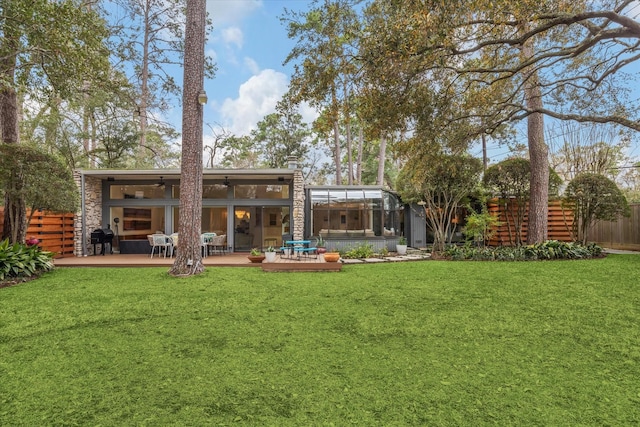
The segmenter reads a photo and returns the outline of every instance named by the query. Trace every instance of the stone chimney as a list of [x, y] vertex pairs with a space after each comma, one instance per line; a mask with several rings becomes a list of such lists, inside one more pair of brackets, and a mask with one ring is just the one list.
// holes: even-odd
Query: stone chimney
[[289, 156], [288, 155], [287, 160], [288, 169], [298, 169], [298, 158], [295, 156]]

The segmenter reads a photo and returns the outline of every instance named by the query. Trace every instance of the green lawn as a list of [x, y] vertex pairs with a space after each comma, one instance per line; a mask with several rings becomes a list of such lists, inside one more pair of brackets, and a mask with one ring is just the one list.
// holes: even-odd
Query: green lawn
[[38, 280], [0, 290], [0, 426], [85, 425], [89, 426], [236, 425], [309, 426], [313, 425], [448, 426], [631, 426], [640, 424], [640, 255], [613, 255], [599, 260], [514, 263], [450, 262], [434, 261], [343, 266], [341, 273], [266, 273], [254, 268], [209, 268], [202, 276], [179, 280], [168, 276], [165, 268], [59, 269]]

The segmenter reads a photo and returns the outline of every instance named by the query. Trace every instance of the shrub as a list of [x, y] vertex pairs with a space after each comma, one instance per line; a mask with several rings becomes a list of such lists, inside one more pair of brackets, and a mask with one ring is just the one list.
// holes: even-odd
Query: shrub
[[463, 230], [467, 239], [471, 243], [475, 243], [484, 247], [489, 239], [490, 239], [497, 233], [497, 228], [502, 224], [498, 219], [497, 215], [491, 214], [486, 211], [486, 206], [484, 206], [482, 213], [474, 212], [467, 216], [466, 220], [466, 224]]
[[351, 259], [355, 259], [370, 258], [374, 255], [373, 245], [364, 243], [349, 249], [342, 254], [343, 258]]
[[53, 269], [53, 253], [46, 251], [42, 251], [38, 246], [28, 246], [23, 244], [17, 243], [10, 245], [8, 240], [0, 241], [0, 281], [15, 279], [27, 278]]
[[598, 220], [615, 221], [621, 216], [629, 216], [630, 212], [626, 198], [615, 182], [603, 175], [588, 173], [581, 173], [568, 184], [565, 195], [564, 204], [573, 208], [574, 214], [572, 233], [574, 240], [579, 241], [586, 245], [589, 230]]
[[573, 242], [563, 242], [553, 240], [531, 245], [512, 247], [480, 248], [467, 245], [460, 247], [454, 246], [448, 247], [444, 253], [445, 257], [452, 260], [480, 260], [503, 261], [513, 261], [565, 259], [582, 259], [602, 256], [602, 248], [594, 244], [584, 245]]

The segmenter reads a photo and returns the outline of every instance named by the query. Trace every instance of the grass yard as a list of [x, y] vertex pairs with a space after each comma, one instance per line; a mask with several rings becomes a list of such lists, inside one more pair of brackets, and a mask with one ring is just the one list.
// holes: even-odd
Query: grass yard
[[0, 426], [79, 425], [83, 426], [242, 425], [298, 426], [324, 425], [405, 426], [635, 426], [640, 424], [640, 255], [612, 255], [599, 260], [513, 263], [427, 261], [344, 266], [341, 273], [265, 273], [255, 268], [209, 268], [202, 276], [179, 280], [168, 276], [165, 268], [78, 268], [58, 269], [38, 280], [0, 290]]

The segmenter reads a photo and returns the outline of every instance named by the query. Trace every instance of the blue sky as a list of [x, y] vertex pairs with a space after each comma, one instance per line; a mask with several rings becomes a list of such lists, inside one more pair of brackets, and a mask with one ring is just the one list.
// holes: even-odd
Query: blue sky
[[[287, 90], [292, 71], [292, 65], [281, 65], [294, 46], [294, 41], [287, 38], [287, 28], [279, 21], [285, 8], [295, 11], [306, 11], [312, 3], [307, 0], [207, 0], [207, 9], [213, 21], [214, 30], [206, 44], [206, 52], [214, 58], [218, 68], [215, 78], [205, 80], [205, 87], [209, 100], [204, 110], [205, 144], [213, 138], [211, 127], [217, 130], [221, 127], [239, 136], [248, 134], [267, 115], [274, 112], [276, 104]], [[489, 140], [489, 156], [493, 163], [508, 154], [507, 147], [498, 147], [493, 140]], [[181, 110], [176, 108], [169, 119], [181, 128]], [[315, 117], [315, 112], [307, 108], [301, 110], [304, 120], [310, 123]], [[634, 157], [640, 154], [637, 136], [630, 149], [630, 153]], [[473, 154], [481, 156], [481, 147], [475, 147]], [[519, 141], [526, 143], [526, 136], [519, 136]]]
[[[207, 0], [207, 8], [214, 25], [214, 30], [206, 45], [206, 52], [214, 58], [218, 68], [215, 78], [205, 81], [205, 89], [208, 95], [209, 101], [204, 110], [204, 122], [214, 127], [221, 126], [237, 135], [247, 135], [263, 117], [275, 111], [275, 105], [287, 90], [292, 71], [292, 65], [285, 66], [281, 65], [295, 44], [287, 38], [287, 31], [278, 18], [283, 15], [285, 7], [291, 10], [306, 10], [311, 2], [302, 0]], [[301, 111], [307, 121], [313, 120], [314, 114], [310, 111]], [[205, 125], [205, 138], [211, 134], [209, 127]]]

